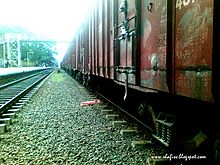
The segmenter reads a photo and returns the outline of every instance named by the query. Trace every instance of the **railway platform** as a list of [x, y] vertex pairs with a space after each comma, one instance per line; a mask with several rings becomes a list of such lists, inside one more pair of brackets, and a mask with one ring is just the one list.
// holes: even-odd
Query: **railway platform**
[[38, 70], [45, 69], [48, 67], [11, 67], [9, 68], [0, 68], [0, 76], [3, 76], [8, 75], [21, 73], [26, 72]]

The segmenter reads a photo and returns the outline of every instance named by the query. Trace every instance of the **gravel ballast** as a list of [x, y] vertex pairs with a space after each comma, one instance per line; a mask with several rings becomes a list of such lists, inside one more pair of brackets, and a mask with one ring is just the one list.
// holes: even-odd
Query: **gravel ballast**
[[136, 150], [131, 147], [131, 138], [126, 138], [121, 135], [119, 130], [112, 127], [111, 120], [107, 119], [100, 111], [92, 106], [86, 107], [81, 107], [80, 105], [82, 101], [87, 101], [85, 97], [88, 92], [85, 88], [62, 71], [61, 73], [54, 72], [51, 76], [35, 94], [31, 99], [22, 109], [9, 127], [7, 132], [1, 135], [0, 136], [0, 164], [65, 164], [146, 164], [148, 158], [156, 152], [161, 152], [152, 147], [140, 150]]

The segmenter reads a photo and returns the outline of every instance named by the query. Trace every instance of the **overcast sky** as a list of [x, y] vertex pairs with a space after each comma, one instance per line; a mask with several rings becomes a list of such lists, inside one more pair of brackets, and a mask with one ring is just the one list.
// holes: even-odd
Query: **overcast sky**
[[92, 8], [92, 0], [0, 0], [0, 25], [17, 25], [26, 27], [33, 32], [41, 34], [58, 41], [71, 41], [75, 33], [82, 21], [86, 16], [90, 8]]

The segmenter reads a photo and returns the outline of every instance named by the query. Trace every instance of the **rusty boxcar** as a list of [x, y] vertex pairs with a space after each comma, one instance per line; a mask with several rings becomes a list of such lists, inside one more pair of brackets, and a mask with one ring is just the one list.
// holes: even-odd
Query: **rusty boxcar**
[[217, 134], [218, 130], [216, 124], [218, 120], [215, 118], [219, 107], [220, 91], [220, 77], [219, 34], [219, 25], [220, 15], [218, 13], [220, 2], [216, 0], [145, 0], [94, 0], [94, 8], [79, 30], [66, 54], [62, 63], [62, 68], [66, 70], [85, 84], [102, 87], [104, 90], [111, 91], [117, 84], [123, 91], [124, 101], [129, 97], [137, 107], [136, 111], [146, 123], [150, 125], [150, 129], [154, 132], [154, 137], [166, 145], [169, 146], [178, 135], [175, 130], [179, 126], [190, 133], [185, 136], [180, 132], [179, 138], [184, 136], [192, 146], [198, 147], [207, 140], [210, 134], [214, 135], [214, 139], [218, 141]]

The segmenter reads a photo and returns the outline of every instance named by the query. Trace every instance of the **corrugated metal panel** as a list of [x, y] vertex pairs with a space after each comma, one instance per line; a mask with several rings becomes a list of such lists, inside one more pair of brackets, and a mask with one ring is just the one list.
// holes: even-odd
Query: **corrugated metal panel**
[[109, 40], [109, 35], [108, 37], [109, 31], [109, 26], [108, 22], [109, 20], [108, 16], [109, 18], [109, 13], [108, 13], [109, 11], [107, 6], [107, 2], [109, 1], [103, 1], [103, 8], [104, 6], [103, 13], [103, 20], [104, 24], [103, 24], [104, 26], [103, 27], [104, 33], [103, 31], [104, 37], [104, 44], [103, 42], [104, 47], [103, 50], [104, 48], [103, 53], [104, 53], [103, 55], [104, 59], [103, 68], [103, 73], [104, 77], [108, 77], [108, 73], [107, 71], [108, 67], [108, 63], [109, 49], [109, 44], [108, 46]]
[[113, 12], [114, 4], [113, 0], [112, 0], [107, 2], [109, 2], [109, 23], [110, 29], [109, 34], [110, 32], [109, 36], [110, 34], [109, 47], [110, 45], [109, 50], [110, 51], [109, 54], [110, 52], [109, 57], [110, 55], [109, 60], [109, 67], [111, 67], [107, 69], [109, 69], [109, 75], [112, 80], [114, 77], [114, 41], [113, 43], [114, 39], [114, 22], [113, 24], [114, 17]]
[[141, 86], [164, 91], [168, 91], [167, 80], [166, 75], [167, 77], [167, 0], [142, 0], [141, 17], [141, 45], [141, 64], [140, 69], [141, 69], [140, 77], [140, 81]]
[[103, 35], [104, 30], [103, 23], [103, 0], [98, 0], [98, 7], [97, 20], [98, 26], [97, 28], [98, 32], [97, 30], [98, 35], [97, 33], [98, 39], [97, 37], [98, 42], [97, 40], [98, 46], [97, 44], [98, 48], [98, 60], [99, 76], [102, 76], [103, 77], [103, 50], [104, 49], [103, 45], [104, 41], [105, 43]]
[[95, 76], [96, 72], [96, 57], [95, 59], [96, 55], [95, 57], [96, 53], [95, 40], [96, 36], [95, 35], [95, 8], [92, 13], [91, 20], [92, 21], [91, 26], [91, 34], [92, 32], [91, 37], [92, 37], [91, 41], [92, 41], [91, 46], [92, 50], [91, 53], [92, 65], [91, 63], [92, 70], [92, 74], [94, 74]]
[[88, 56], [89, 60], [88, 62], [89, 72], [92, 73], [93, 73], [93, 69], [92, 71], [93, 67], [92, 54], [93, 54], [92, 51], [93, 53], [92, 40], [92, 14], [90, 14], [89, 17], [89, 41], [88, 39], [89, 45], [89, 51], [88, 49], [89, 53], [89, 58]]
[[115, 29], [116, 31], [114, 38], [118, 41], [115, 41], [115, 50], [115, 62], [116, 60], [115, 66], [118, 71], [116, 78], [118, 80], [124, 82], [126, 77], [126, 74], [128, 74], [128, 83], [133, 84], [135, 84], [135, 74], [133, 73], [129, 73], [130, 70], [134, 68], [135, 42], [136, 42], [135, 31], [137, 10], [136, 7], [136, 1], [132, 0], [125, 0], [127, 1], [122, 0], [118, 0], [117, 2], [116, 0], [117, 5], [117, 9], [116, 13], [118, 13], [117, 21]]
[[89, 61], [89, 41], [88, 43], [89, 39], [89, 23], [87, 19], [84, 26], [84, 30], [83, 43], [83, 51], [82, 49], [83, 53], [82, 52], [83, 56], [83, 64], [84, 72], [87, 73], [88, 73], [89, 69], [89, 65], [88, 67]]
[[212, 74], [212, 44], [213, 22], [213, 0], [198, 0], [200, 1], [189, 0], [185, 1], [178, 0], [176, 1], [175, 24], [175, 90], [176, 94], [194, 98], [208, 101], [212, 100], [211, 88]]

